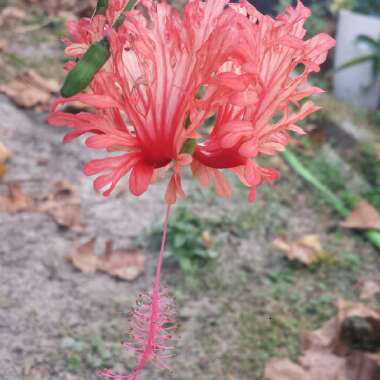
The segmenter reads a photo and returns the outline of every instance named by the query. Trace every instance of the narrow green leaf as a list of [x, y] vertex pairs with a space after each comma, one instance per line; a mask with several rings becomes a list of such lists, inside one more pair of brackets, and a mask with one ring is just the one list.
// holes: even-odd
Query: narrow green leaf
[[357, 43], [363, 43], [367, 45], [372, 49], [376, 51], [379, 51], [380, 47], [380, 41], [377, 41], [373, 38], [369, 36], [365, 35], [359, 35], [357, 38]]
[[370, 55], [365, 55], [354, 59], [340, 66], [334, 70], [334, 72], [338, 72], [342, 70], [350, 68], [357, 65], [364, 64], [362, 63], [374, 62], [374, 60], [378, 59], [378, 55], [374, 54], [368, 54]]
[[108, 5], [108, 0], [98, 0], [94, 14], [95, 15], [105, 15]]
[[[320, 192], [325, 201], [331, 205], [341, 216], [346, 217], [350, 214], [350, 210], [346, 207], [339, 197], [338, 197], [328, 188], [304, 166], [296, 155], [289, 149], [282, 153], [282, 155], [284, 158], [297, 174], [303, 178], [307, 182]], [[370, 242], [380, 250], [380, 232], [372, 230], [369, 230], [364, 232], [365, 235]]]

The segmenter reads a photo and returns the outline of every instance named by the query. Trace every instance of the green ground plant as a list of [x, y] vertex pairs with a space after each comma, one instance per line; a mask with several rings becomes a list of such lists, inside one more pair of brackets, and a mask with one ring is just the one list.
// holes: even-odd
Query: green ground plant
[[[167, 255], [173, 256], [178, 263], [185, 276], [192, 276], [201, 268], [217, 256], [217, 252], [215, 244], [209, 236], [208, 230], [209, 226], [205, 220], [204, 220], [193, 214], [187, 207], [179, 207], [175, 209], [168, 228]], [[157, 249], [157, 243], [160, 232], [154, 231], [152, 237], [153, 246]]]
[[101, 337], [97, 336], [89, 337], [84, 337], [80, 339], [67, 336], [62, 339], [61, 346], [65, 358], [67, 371], [71, 373], [76, 373], [80, 372], [82, 367], [87, 367], [95, 369], [98, 369], [103, 367], [109, 365], [113, 356], [112, 352], [107, 349], [104, 342]]

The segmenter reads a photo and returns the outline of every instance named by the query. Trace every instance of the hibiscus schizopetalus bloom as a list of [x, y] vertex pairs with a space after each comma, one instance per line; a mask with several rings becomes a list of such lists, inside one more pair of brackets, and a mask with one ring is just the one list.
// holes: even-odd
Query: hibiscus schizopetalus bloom
[[[129, 1], [123, 0], [109, 0], [106, 12], [67, 24], [72, 38], [65, 40], [65, 55], [70, 58], [81, 58], [92, 44], [106, 38], [110, 48], [110, 57], [106, 64], [96, 73], [87, 90], [69, 98], [60, 98], [53, 104], [49, 122], [56, 127], [65, 126], [71, 129], [63, 141], [68, 142], [84, 134], [89, 134], [86, 140], [87, 147], [107, 151], [107, 157], [88, 162], [84, 169], [85, 175], [96, 175], [94, 186], [96, 190], [104, 189], [103, 195], [109, 195], [123, 177], [128, 176], [130, 192], [138, 196], [145, 192], [158, 176], [170, 173], [165, 199], [169, 205], [186, 195], [182, 187], [181, 174], [183, 166], [190, 166], [193, 174], [202, 185], [213, 184], [219, 196], [230, 196], [231, 191], [222, 171], [232, 171], [249, 189], [249, 201], [254, 201], [257, 187], [265, 181], [271, 184], [279, 176], [274, 169], [260, 166], [255, 160], [258, 155], [272, 155], [284, 149], [289, 140], [289, 132], [304, 133], [297, 123], [319, 108], [306, 98], [322, 91], [308, 84], [308, 76], [320, 69], [335, 41], [326, 34], [320, 34], [306, 41], [304, 24], [311, 12], [299, 1], [295, 8], [289, 7], [275, 19], [260, 13], [245, 0], [233, 5], [227, 0], [188, 0], [182, 15], [164, 1], [140, 0], [138, 8], [127, 13], [118, 28], [112, 27]], [[133, 327], [136, 343], [133, 347], [140, 357], [134, 373], [125, 376], [104, 372], [109, 377], [135, 379], [149, 359], [162, 367], [167, 347], [164, 343], [169, 334], [164, 328], [172, 319], [170, 315], [171, 303], [161, 290], [160, 275], [167, 224], [166, 220], [154, 288], [152, 292], [134, 313]], [[78, 100], [90, 107], [89, 112], [81, 112], [75, 115], [60, 111], [60, 105]], [[215, 117], [215, 124], [210, 128], [203, 128], [209, 117]], [[66, 66], [69, 71], [77, 64], [71, 60]]]

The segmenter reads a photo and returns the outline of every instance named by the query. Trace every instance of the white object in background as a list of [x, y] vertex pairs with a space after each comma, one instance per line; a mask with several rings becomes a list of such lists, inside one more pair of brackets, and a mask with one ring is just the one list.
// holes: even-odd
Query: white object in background
[[[338, 67], [352, 60], [361, 56], [371, 54], [372, 50], [365, 44], [357, 42], [358, 35], [365, 35], [373, 38], [377, 41], [380, 37], [380, 18], [372, 16], [368, 16], [344, 10], [339, 12], [339, 16], [337, 36], [337, 44], [335, 58], [335, 67]], [[363, 63], [338, 72], [334, 77], [334, 93], [337, 99], [351, 103], [369, 109], [374, 109], [380, 107], [380, 76], [373, 78], [371, 63]]]

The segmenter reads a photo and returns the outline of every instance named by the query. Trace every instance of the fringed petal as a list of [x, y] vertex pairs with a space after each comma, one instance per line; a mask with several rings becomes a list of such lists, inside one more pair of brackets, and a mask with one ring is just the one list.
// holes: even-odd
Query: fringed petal
[[151, 182], [154, 170], [152, 166], [147, 165], [141, 162], [134, 167], [131, 173], [129, 180], [129, 188], [131, 193], [137, 196], [139, 196], [145, 192]]

